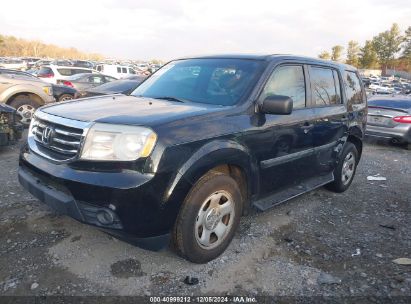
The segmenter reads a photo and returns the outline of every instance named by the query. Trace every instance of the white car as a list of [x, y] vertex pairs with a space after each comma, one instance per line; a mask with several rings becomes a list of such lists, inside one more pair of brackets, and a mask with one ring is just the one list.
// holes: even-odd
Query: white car
[[65, 80], [74, 75], [82, 73], [98, 73], [97, 71], [87, 68], [74, 67], [62, 66], [48, 65], [46, 66], [42, 66], [39, 71], [38, 71], [36, 76], [47, 82], [54, 84], [56, 84], [58, 79], [59, 80]]
[[20, 70], [24, 70], [27, 68], [27, 64], [23, 60], [17, 59], [5, 59], [1, 64], [4, 68], [9, 69]]
[[374, 93], [381, 94], [391, 94], [395, 92], [394, 88], [380, 84], [377, 84], [373, 83], [369, 85], [369, 89]]
[[132, 68], [128, 66], [122, 65], [101, 64], [100, 64], [95, 67], [97, 71], [109, 76], [119, 79], [125, 78], [136, 74], [136, 71]]

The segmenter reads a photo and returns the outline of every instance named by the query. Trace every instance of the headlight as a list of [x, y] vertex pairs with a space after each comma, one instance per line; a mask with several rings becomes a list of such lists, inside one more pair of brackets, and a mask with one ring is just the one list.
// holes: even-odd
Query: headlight
[[47, 87], [43, 87], [43, 91], [48, 95], [52, 96], [53, 94], [53, 92], [52, 87], [46, 86]]
[[150, 129], [143, 127], [136, 126], [116, 125], [100, 123], [95, 123], [90, 129], [87, 135], [81, 155], [81, 159], [89, 160], [110, 161], [130, 161], [135, 160], [141, 157], [145, 157], [149, 156], [153, 149], [157, 139], [157, 135]]

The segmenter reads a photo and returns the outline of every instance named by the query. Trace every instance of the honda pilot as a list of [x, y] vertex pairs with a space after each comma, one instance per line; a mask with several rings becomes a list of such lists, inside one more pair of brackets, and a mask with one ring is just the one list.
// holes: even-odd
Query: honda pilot
[[263, 211], [285, 201], [324, 185], [335, 192], [344, 192], [351, 185], [362, 151], [362, 143], [367, 115], [365, 91], [355, 68], [334, 62], [287, 55], [228, 55], [179, 59], [169, 62], [146, 80], [128, 96], [118, 94], [74, 100], [46, 106], [37, 110], [31, 122], [27, 142], [20, 155], [18, 176], [21, 185], [41, 201], [81, 222], [95, 226], [113, 235], [146, 248], [157, 250], [169, 244], [182, 256], [195, 263], [205, 263], [219, 256], [232, 240], [242, 215], [253, 209]]

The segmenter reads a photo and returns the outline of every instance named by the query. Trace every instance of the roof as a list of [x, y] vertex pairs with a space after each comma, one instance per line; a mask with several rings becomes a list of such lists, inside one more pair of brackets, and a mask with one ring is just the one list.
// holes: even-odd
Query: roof
[[310, 62], [323, 64], [330, 65], [337, 67], [341, 67], [345, 69], [352, 70], [356, 70], [356, 68], [352, 66], [346, 64], [333, 61], [316, 58], [305, 56], [301, 56], [289, 54], [237, 54], [217, 54], [194, 56], [189, 56], [176, 59], [197, 59], [214, 58], [237, 59], [252, 60], [271, 61], [283, 59], [294, 60], [308, 61]]

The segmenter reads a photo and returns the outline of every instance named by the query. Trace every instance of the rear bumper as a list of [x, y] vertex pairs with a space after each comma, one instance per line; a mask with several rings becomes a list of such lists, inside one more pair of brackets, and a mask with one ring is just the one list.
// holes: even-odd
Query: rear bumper
[[365, 133], [366, 136], [382, 138], [387, 139], [394, 139], [400, 142], [407, 143], [411, 143], [411, 126], [406, 124], [405, 124], [390, 128], [370, 125], [367, 125]]

